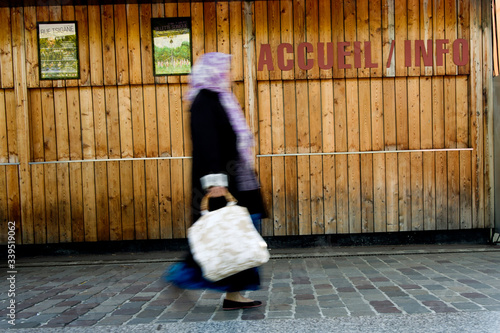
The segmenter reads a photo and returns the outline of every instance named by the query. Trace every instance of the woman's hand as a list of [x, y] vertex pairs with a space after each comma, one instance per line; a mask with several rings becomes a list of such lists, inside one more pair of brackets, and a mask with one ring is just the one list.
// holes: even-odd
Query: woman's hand
[[213, 186], [215, 187], [211, 187], [208, 189], [208, 193], [212, 198], [224, 196], [228, 193], [227, 187], [219, 186]]

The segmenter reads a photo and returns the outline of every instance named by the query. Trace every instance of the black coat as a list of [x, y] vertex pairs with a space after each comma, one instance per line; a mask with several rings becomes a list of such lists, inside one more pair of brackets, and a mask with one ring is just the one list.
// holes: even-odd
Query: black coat
[[[239, 192], [235, 181], [236, 163], [239, 158], [236, 142], [237, 138], [226, 113], [220, 102], [218, 93], [204, 89], [198, 93], [191, 106], [191, 126], [193, 153], [192, 180], [192, 188], [193, 222], [199, 218], [201, 200], [206, 193], [203, 189], [200, 180], [204, 176], [211, 174], [224, 174], [228, 176], [228, 189], [238, 200], [238, 205], [249, 208], [250, 214], [265, 213], [263, 206], [260, 190]], [[221, 198], [210, 199], [209, 205], [211, 210], [225, 205], [225, 199]]]

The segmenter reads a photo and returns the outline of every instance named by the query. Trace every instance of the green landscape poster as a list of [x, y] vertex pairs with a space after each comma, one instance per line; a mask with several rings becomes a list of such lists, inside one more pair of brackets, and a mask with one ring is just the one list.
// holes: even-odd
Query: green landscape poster
[[38, 23], [39, 69], [40, 67], [40, 80], [51, 79], [79, 79], [79, 73], [78, 45], [77, 32], [77, 22], [48, 22], [46, 23]]
[[190, 74], [192, 63], [191, 40], [191, 26], [189, 17], [181, 17], [179, 18], [152, 18], [152, 34], [154, 49], [153, 55], [154, 71], [154, 75], [175, 75]]

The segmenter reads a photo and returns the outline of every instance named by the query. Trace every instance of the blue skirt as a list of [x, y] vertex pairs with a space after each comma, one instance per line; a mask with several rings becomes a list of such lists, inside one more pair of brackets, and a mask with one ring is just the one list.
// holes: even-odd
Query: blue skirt
[[[257, 267], [249, 269], [243, 271], [215, 282], [207, 280], [203, 277], [201, 268], [195, 261], [190, 252], [184, 260], [184, 261], [173, 264], [166, 271], [164, 277], [166, 281], [173, 284], [182, 289], [211, 289], [223, 292], [234, 292], [246, 290], [258, 290], [260, 287], [260, 275]], [[252, 215], [252, 220], [256, 228], [260, 233], [260, 214]]]

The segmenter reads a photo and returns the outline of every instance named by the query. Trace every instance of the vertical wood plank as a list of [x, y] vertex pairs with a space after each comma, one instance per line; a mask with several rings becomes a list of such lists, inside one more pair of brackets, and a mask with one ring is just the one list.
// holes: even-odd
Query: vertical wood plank
[[111, 161], [107, 163], [107, 171], [108, 177], [107, 182], [108, 186], [107, 191], [108, 196], [109, 218], [109, 235], [111, 241], [118, 241], [123, 240], [121, 208], [120, 181], [120, 161]]
[[[420, 8], [420, 39], [426, 41], [433, 39], [433, 0], [422, 0]], [[429, 76], [433, 74], [433, 66], [425, 66], [423, 62], [421, 62], [421, 69], [420, 71], [421, 75]]]
[[[398, 174], [398, 154], [386, 154], [386, 190], [387, 196], [386, 200], [387, 218], [387, 232], [399, 231], [399, 208], [398, 201], [399, 194], [398, 183], [398, 178], [394, 175]], [[395, 79], [383, 79], [384, 113], [385, 150], [397, 150], [397, 137], [395, 91]]]
[[146, 186], [145, 175], [145, 161], [141, 160], [134, 160], [132, 165], [133, 173], [133, 200], [134, 210], [135, 232], [135, 239], [139, 240], [139, 239], [143, 240], [147, 238], [148, 233], [147, 232], [146, 201], [145, 199], [146, 195], [146, 191], [145, 186]]
[[[373, 154], [373, 220], [374, 224], [373, 229], [374, 232], [382, 232], [386, 230], [386, 201], [385, 178], [385, 158], [384, 154]], [[380, 78], [373, 78], [370, 82], [371, 102], [371, 121], [372, 128], [371, 132], [372, 136], [371, 140], [372, 144], [372, 149], [375, 151], [380, 151], [384, 150], [384, 101], [382, 91], [383, 93], [383, 80]]]
[[[34, 242], [33, 215], [31, 208], [33, 201], [31, 195], [32, 188], [31, 188], [29, 160], [30, 156], [29, 125], [28, 94], [26, 80], [24, 33], [24, 26], [23, 13], [21, 8], [15, 8], [11, 10], [12, 34], [12, 47], [13, 67], [14, 75], [13, 79], [16, 83], [12, 94], [6, 94], [5, 98], [7, 111], [7, 117], [9, 117], [9, 109], [14, 110], [12, 120], [15, 124], [16, 134], [16, 156], [19, 163], [18, 168], [7, 168], [7, 190], [12, 199], [12, 206], [9, 205], [9, 219], [17, 221], [21, 221], [21, 229], [16, 230], [17, 239], [22, 240], [22, 244], [31, 244]], [[14, 103], [9, 107], [9, 95], [13, 95], [11, 99]], [[9, 124], [6, 130], [9, 136]], [[11, 139], [8, 138], [10, 147]]]
[[[411, 228], [411, 195], [410, 172], [410, 157], [409, 153], [398, 153], [399, 197], [399, 225], [400, 231], [409, 231]], [[398, 77], [395, 79], [396, 89], [396, 123], [397, 127], [396, 131], [397, 135], [397, 146], [399, 150], [405, 150], [409, 149], [408, 112], [407, 79]], [[396, 71], [398, 71], [397, 66], [396, 64]]]
[[482, 14], [482, 37], [483, 51], [482, 55], [483, 71], [482, 79], [483, 93], [484, 127], [484, 172], [485, 176], [484, 181], [484, 197], [485, 203], [484, 228], [492, 228], [494, 224], [494, 179], [493, 134], [493, 118], [494, 110], [493, 101], [492, 66], [492, 57], [493, 53], [492, 46], [492, 28], [491, 1], [482, 1], [481, 6]]
[[[145, 161], [146, 181], [145, 185], [146, 191], [146, 203], [148, 239], [160, 239], [159, 211], [158, 206], [158, 185], [157, 172], [158, 174], [157, 162], [152, 160]], [[158, 136], [156, 112], [156, 92], [154, 86], [144, 86], [143, 90], [144, 96], [145, 123], [146, 145], [146, 157], [154, 157], [158, 156]]]
[[[170, 176], [171, 164], [170, 160], [158, 160], [158, 179], [159, 213], [160, 235], [161, 239], [172, 238], [172, 207], [171, 184]], [[157, 108], [158, 124], [158, 156], [164, 157], [171, 156], [172, 152], [171, 148], [170, 125], [170, 117], [169, 107]], [[168, 87], [164, 85], [157, 85], [156, 87], [157, 105], [169, 106], [169, 94]]]
[[471, 152], [469, 151], [460, 151], [460, 194], [460, 220], [459, 227], [462, 229], [468, 229], [472, 228], [472, 193]]
[[[411, 219], [410, 217], [411, 230], [423, 230], [423, 196], [422, 153], [417, 152], [410, 154], [410, 195], [411, 199], [409, 203], [411, 210]], [[410, 150], [416, 150], [421, 149], [421, 135], [420, 131], [421, 127], [420, 120], [420, 113], [421, 109], [420, 104], [420, 79], [415, 77], [410, 77], [407, 79], [408, 99], [408, 119], [409, 141], [408, 146]], [[420, 72], [420, 67], [416, 69]]]
[[313, 51], [310, 53], [306, 52], [306, 60], [308, 65], [310, 61], [313, 62], [313, 67], [307, 71], [307, 79], [319, 79], [319, 67], [317, 63], [314, 59], [318, 59], [317, 44], [319, 40], [319, 24], [318, 1], [306, 1], [306, 38], [307, 42], [313, 44]]
[[[361, 198], [361, 228], [362, 232], [373, 232], [374, 228], [374, 216], [373, 177], [373, 156], [370, 154], [364, 154], [360, 156]], [[372, 114], [370, 96], [370, 81], [366, 79], [360, 79], [358, 82], [359, 98], [359, 117], [360, 139], [360, 151], [372, 151]], [[367, 71], [359, 75], [369, 75], [369, 71]]]
[[447, 230], [448, 226], [448, 210], [447, 193], [448, 189], [447, 168], [447, 152], [436, 152], [436, 163], [435, 167], [436, 173], [436, 180], [435, 178], [436, 186], [436, 230]]
[[[91, 71], [90, 57], [89, 40], [89, 33], [88, 10], [88, 6], [84, 5], [76, 5], [75, 8], [75, 20], [77, 21], [78, 31], [78, 47], [79, 59], [80, 73], [79, 86], [89, 86], [91, 83], [90, 71]], [[43, 87], [42, 82], [48, 82], [46, 81], [41, 81], [40, 84]]]
[[[349, 214], [348, 185], [347, 172], [347, 155], [335, 155], [336, 184], [337, 225], [337, 233], [349, 233], [349, 228], [348, 220]], [[346, 81], [341, 79], [342, 80], [334, 80], [334, 91], [335, 129], [335, 139], [336, 151], [341, 152], [347, 152], [347, 120], [346, 97]]]
[[[110, 240], [110, 227], [109, 210], [108, 183], [107, 162], [95, 162], [96, 196], [97, 239], [100, 241], [106, 241]], [[95, 155], [97, 159], [104, 159], [108, 158], [107, 132], [106, 109], [106, 93], [104, 87], [93, 87], [92, 94], [94, 117]]]
[[104, 68], [103, 67], [103, 57], [101, 23], [101, 13], [100, 6], [96, 5], [89, 5], [88, 8], [89, 45], [90, 61], [90, 67], [91, 85], [96, 86], [103, 85], [104, 80], [103, 77]]
[[3, 20], [0, 20], [0, 31], [2, 31], [2, 34], [0, 34], [0, 82], [2, 88], [14, 88], [13, 73], [13, 61], [12, 57], [11, 22], [10, 7], [2, 7], [0, 10], [0, 16]]
[[[323, 183], [324, 189], [323, 193], [324, 207], [324, 230], [325, 234], [329, 234], [336, 233], [336, 222], [337, 216], [335, 199], [336, 201], [335, 172], [335, 155], [325, 155], [323, 158]], [[334, 89], [333, 80], [321, 80], [321, 101], [322, 117], [323, 139], [323, 152], [335, 152], [335, 112], [334, 105], [331, 101], [334, 93]]]
[[108, 173], [107, 162], [95, 162], [95, 168], [96, 212], [97, 234], [97, 241], [109, 241], [110, 239], [111, 226], [109, 212], [109, 202], [108, 185], [109, 177]]
[[[59, 231], [57, 189], [57, 169], [55, 164], [46, 164], [44, 168], [45, 196], [45, 211], [47, 231], [47, 243], [59, 243]], [[45, 154], [45, 161], [57, 161], [57, 155], [56, 125], [55, 118], [54, 93], [52, 89], [42, 89], [42, 112], [44, 121], [43, 124], [43, 131]]]
[[456, 139], [458, 148], [469, 148], [469, 117], [468, 94], [468, 78], [465, 76], [457, 76], [456, 79], [456, 108], [457, 130]]
[[436, 155], [434, 152], [423, 152], [423, 178], [424, 204], [423, 202], [424, 210], [424, 230], [437, 230], [436, 219], [436, 188], [437, 188], [435, 167]]
[[[275, 235], [286, 235], [285, 196], [285, 186], [284, 157], [272, 157], [273, 202], [273, 227]], [[271, 120], [270, 125], [272, 133], [272, 154], [281, 154], [285, 152], [284, 131], [283, 98], [283, 90], [282, 83], [278, 81], [274, 81], [270, 86], [271, 92]]]
[[[424, 152], [422, 155], [423, 199], [423, 214], [424, 218], [423, 225], [424, 230], [436, 230], [435, 207], [435, 166], [435, 154], [432, 152]], [[420, 78], [420, 133], [420, 147], [423, 149], [429, 149], [433, 148], [433, 113], [432, 109], [433, 103], [433, 85], [431, 77]]]
[[101, 5], [102, 38], [103, 48], [103, 81], [104, 85], [116, 85], [117, 82], [116, 77], [116, 56], [115, 33], [114, 12], [113, 5]]
[[447, 172], [448, 178], [448, 191], [447, 195], [448, 199], [448, 211], [447, 215], [448, 219], [448, 230], [460, 229], [460, 166], [459, 151], [450, 151], [447, 156], [448, 160], [447, 159], [448, 168]]
[[[458, 9], [457, 7], [458, 13], [457, 18], [458, 20], [457, 37], [464, 39], [470, 43], [470, 4], [470, 0], [462, 0], [458, 2]], [[458, 66], [458, 74], [470, 74], [470, 66], [471, 62], [470, 61], [464, 66]]]
[[45, 244], [47, 241], [47, 226], [45, 213], [46, 211], [45, 198], [44, 169], [44, 165], [39, 164], [31, 166], [31, 180], [33, 188], [33, 196], [37, 199], [32, 201], [33, 202], [34, 230], [34, 244]]
[[470, 12], [471, 58], [476, 60], [471, 63], [470, 76], [470, 102], [471, 108], [470, 113], [471, 121], [470, 119], [471, 147], [473, 148], [472, 155], [472, 188], [473, 212], [472, 227], [477, 228], [484, 225], [484, 180], [483, 157], [484, 150], [483, 113], [482, 64], [482, 56], [483, 50], [481, 30], [482, 24], [482, 16], [481, 9], [477, 1], [470, 1]]
[[[83, 192], [84, 218], [84, 227], [85, 241], [98, 241], [97, 233], [96, 198], [95, 171], [95, 167], [94, 162], [84, 162], [82, 166]], [[92, 94], [92, 88], [85, 87], [80, 89], [80, 100], [82, 132], [83, 158], [86, 159], [95, 159], [95, 137], [94, 116]]]
[[130, 84], [129, 63], [127, 29], [128, 24], [127, 21], [127, 8], [125, 4], [115, 4], [114, 7], [114, 20], [116, 60], [116, 68], [117, 84], [121, 85]]
[[[433, 35], [434, 45], [436, 45], [436, 40], [441, 39], [445, 39], [445, 0], [434, 0], [433, 7]], [[436, 59], [435, 57], [434, 62], [434, 75], [445, 75], [446, 71], [445, 66], [437, 66]]]
[[[298, 219], [299, 221], [297, 201], [298, 203], [297, 180], [297, 158], [294, 156], [287, 156], [285, 159], [285, 169], [286, 217], [286, 223], [287, 235], [298, 235]], [[289, 154], [297, 153], [297, 126], [296, 103], [295, 97], [296, 95], [295, 82], [291, 81], [283, 81], [283, 102], [285, 129], [284, 127], [285, 137], [285, 152]]]
[[[184, 210], [184, 202], [187, 198], [184, 197], [184, 191], [183, 160], [173, 160], [171, 172], [172, 180], [172, 209], [173, 231], [173, 238], [180, 238], [185, 237]], [[181, 87], [178, 85], [169, 85], [169, 92], [170, 114], [170, 128], [172, 140], [172, 156], [179, 157], [184, 156], [184, 150], [183, 117], [181, 99]]]
[[[269, 44], [271, 49], [271, 53], [275, 53], [281, 41], [280, 31], [281, 27], [280, 22], [280, 2], [270, 1], [272, 2], [267, 2], [268, 32]], [[281, 79], [281, 71], [278, 67], [278, 59], [277, 55], [272, 57], [272, 61], [274, 69], [270, 71], [269, 76], [271, 80], [277, 80]]]
[[[7, 163], [9, 159], [8, 138], [7, 122], [7, 118], [5, 100], [5, 91], [0, 89], [0, 163]], [[4, 167], [2, 170], [4, 172], [0, 172], [0, 177], [5, 176], [6, 171]], [[30, 119], [33, 112], [30, 104]], [[29, 94], [32, 95], [34, 94]]]
[[[72, 237], [73, 242], [84, 242], [84, 221], [83, 196], [82, 163], [70, 163], [69, 168], [71, 207], [71, 215]], [[66, 88], [67, 101], [68, 123], [70, 160], [81, 160], [83, 157], [83, 152], [81, 124], [80, 102], [79, 88]]]
[[135, 221], [134, 214], [135, 216], [134, 205], [134, 197], [133, 182], [134, 178], [133, 171], [133, 161], [120, 161], [120, 191], [121, 211], [122, 233], [122, 240], [134, 240], [136, 235], [135, 226]]
[[[382, 56], [382, 49], [383, 51], [382, 40], [382, 0], [372, 0], [368, 1], [369, 7], [369, 18], [370, 40], [372, 46], [371, 55], [372, 63], [378, 66], [370, 69], [371, 77], [381, 77], [382, 75], [384, 66]], [[381, 45], [381, 47], [377, 45]]]
[[395, 0], [395, 12], [394, 16], [395, 20], [395, 46], [394, 51], [396, 76], [406, 76], [408, 73], [404, 63], [405, 56], [404, 41], [408, 39], [408, 14], [407, 1]]
[[262, 230], [261, 232], [263, 236], [273, 236], [274, 232], [273, 227], [273, 196], [272, 191], [273, 187], [272, 180], [272, 157], [260, 157], [258, 163], [259, 161], [259, 170], [260, 182], [263, 199], [264, 204], [268, 211], [269, 216], [270, 217], [262, 220]]
[[143, 84], [150, 84], [154, 83], [153, 66], [153, 54], [152, 35], [151, 28], [152, 8], [152, 4], [140, 4], [140, 32], [141, 54], [142, 80]]
[[[31, 157], [33, 161], [37, 162], [44, 161], [44, 152], [43, 129], [43, 123], [41, 95], [41, 89], [30, 89], [30, 104], [29, 108], [31, 145]], [[4, 148], [7, 150], [7, 143]], [[6, 157], [8, 161], [8, 151]]]
[[204, 44], [204, 16], [203, 3], [193, 2], [191, 5], [191, 14], [192, 18], [191, 22], [192, 34], [192, 50], [193, 62], [195, 63], [200, 56], [205, 53]]
[[449, 43], [447, 46], [449, 50], [445, 57], [445, 73], [448, 75], [456, 75], [458, 72], [457, 66], [453, 63], [453, 47], [451, 47], [453, 41], [457, 39], [457, 0], [446, 0], [445, 7], [445, 36]]
[[[395, 58], [395, 53], [390, 51], [393, 46], [393, 41], [395, 41], [395, 0], [382, 0], [382, 24], [383, 56], [384, 62], [383, 66], [384, 70], [383, 72], [385, 76], [391, 77], [396, 75], [395, 67], [396, 63]], [[393, 48], [392, 51], [396, 51]], [[388, 60], [391, 59], [391, 62]]]
[[361, 42], [360, 46], [361, 66], [357, 71], [358, 73], [358, 77], [370, 77], [370, 68], [367, 67], [365, 62], [367, 54], [367, 50], [365, 48], [364, 41], [370, 41], [370, 33], [369, 6], [369, 0], [356, 0], [356, 40]]
[[[309, 156], [298, 156], [298, 169], [297, 173], [298, 177], [299, 219], [299, 234], [304, 235], [311, 234], [311, 202], [310, 165]], [[298, 138], [298, 153], [307, 153], [311, 152], [310, 147], [311, 146], [310, 139], [309, 106], [308, 105], [309, 101], [307, 85], [307, 81], [297, 81], [296, 84], [297, 122], [302, 125], [298, 128], [297, 140]]]
[[[314, 234], [323, 234], [325, 230], [324, 218], [323, 169], [322, 171], [323, 160], [322, 156], [310, 156], [310, 176], [311, 190], [310, 194], [311, 200], [311, 211], [312, 227], [311, 232]], [[310, 128], [310, 149], [311, 153], [319, 153], [323, 152], [322, 121], [321, 89], [320, 80], [310, 80], [308, 85], [309, 87], [309, 106]], [[310, 75], [319, 75], [319, 72], [314, 72]]]
[[433, 103], [432, 107], [433, 115], [432, 122], [433, 120], [433, 148], [445, 148], [445, 124], [444, 105], [443, 107], [444, 99], [444, 90], [443, 84], [444, 82], [443, 77], [432, 77], [432, 85], [433, 93], [432, 99]]
[[229, 13], [230, 35], [230, 52], [232, 56], [232, 76], [233, 80], [238, 81], [242, 81], [244, 77], [243, 64], [243, 37], [242, 14], [242, 2], [229, 2]]
[[[407, 9], [408, 10], [407, 23], [408, 28], [407, 35], [407, 40], [411, 41], [413, 51], [415, 47], [415, 40], [420, 40], [420, 10], [419, 5], [422, 0], [408, 0]], [[421, 72], [420, 67], [415, 66], [415, 52], [412, 52], [411, 57], [411, 67], [407, 69], [408, 76], [420, 76]]]
[[[306, 0], [298, 0], [293, 2], [293, 25], [294, 29], [293, 32], [294, 40], [293, 48], [295, 51], [300, 43], [306, 42], [306, 10], [305, 8], [306, 4]], [[295, 61], [295, 72], [294, 70], [296, 80], [303, 79], [307, 79], [307, 72], [299, 68], [298, 61]]]
[[[345, 42], [344, 31], [344, 10], [343, 1], [336, 0], [332, 2], [331, 14], [332, 18], [332, 41], [336, 47], [338, 42]], [[340, 68], [337, 64], [339, 63], [338, 52], [334, 52], [333, 55], [334, 58], [333, 75], [336, 78], [342, 78], [345, 74], [345, 70]]]
[[356, 31], [356, 0], [345, 0], [343, 14], [344, 12], [344, 28], [345, 42], [351, 43], [345, 47], [345, 52], [348, 52], [350, 54], [344, 58], [344, 62], [348, 68], [345, 71], [346, 78], [356, 78], [359, 71], [355, 68], [354, 57], [354, 44], [353, 42], [357, 40]]
[[[6, 172], [7, 166], [0, 166], [0, 190], [1, 188], [0, 195], [0, 227], [4, 230], [8, 230], [9, 215], [8, 208], [8, 198], [7, 187]], [[5, 245], [8, 241], [8, 233], [3, 233], [0, 237], [0, 242]], [[16, 238], [19, 243], [19, 239], [16, 236]], [[1, 121], [1, 115], [0, 118]]]
[[[254, 3], [255, 8], [254, 11], [255, 24], [256, 56], [257, 54], [256, 61], [260, 62], [261, 61], [260, 57], [262, 44], [268, 44], [268, 25], [267, 10], [267, 6], [266, 2], [262, 1], [258, 1]], [[257, 80], [269, 80], [269, 70], [268, 66], [264, 66], [262, 69], [257, 71]]]
[[[56, 169], [57, 179], [58, 220], [59, 222], [59, 242], [70, 242], [72, 233], [71, 228], [70, 184], [69, 177], [69, 166], [66, 164], [58, 164]], [[56, 89], [54, 92], [55, 117], [57, 148], [57, 160], [62, 161], [68, 161], [70, 154], [69, 150], [68, 113], [67, 106], [66, 89]]]
[[204, 2], [204, 17], [205, 39], [205, 53], [212, 52], [217, 52], [217, 23], [216, 6], [215, 2]]
[[[348, 195], [349, 201], [349, 233], [361, 233], [361, 204], [360, 155], [348, 155], [348, 181], [349, 191]], [[355, 152], [360, 151], [360, 138], [359, 115], [359, 105], [358, 82], [357, 80], [346, 80], [346, 98], [347, 120], [347, 137], [348, 151]], [[346, 76], [349, 75], [347, 70]]]
[[142, 84], [141, 51], [141, 42], [139, 12], [139, 6], [136, 0], [129, 0], [126, 5], [127, 23], [128, 54], [130, 82], [132, 84]]
[[[318, 5], [319, 17], [319, 42], [327, 44], [332, 41], [332, 30], [331, 1], [320, 1]], [[319, 69], [320, 78], [324, 79], [328, 79], [332, 78], [332, 69]], [[327, 52], [325, 47], [324, 59], [327, 59]], [[335, 68], [335, 65], [331, 66]]]
[[216, 2], [216, 33], [217, 47], [217, 51], [228, 54], [230, 53], [230, 39], [229, 16], [229, 6], [228, 2]]
[[[33, 88], [39, 86], [39, 74], [38, 51], [38, 45], [37, 28], [36, 24], [37, 20], [37, 7], [33, 6], [28, 6], [23, 8], [24, 10], [25, 39], [26, 51], [26, 70], [27, 88]], [[74, 15], [73, 18], [74, 21]]]

